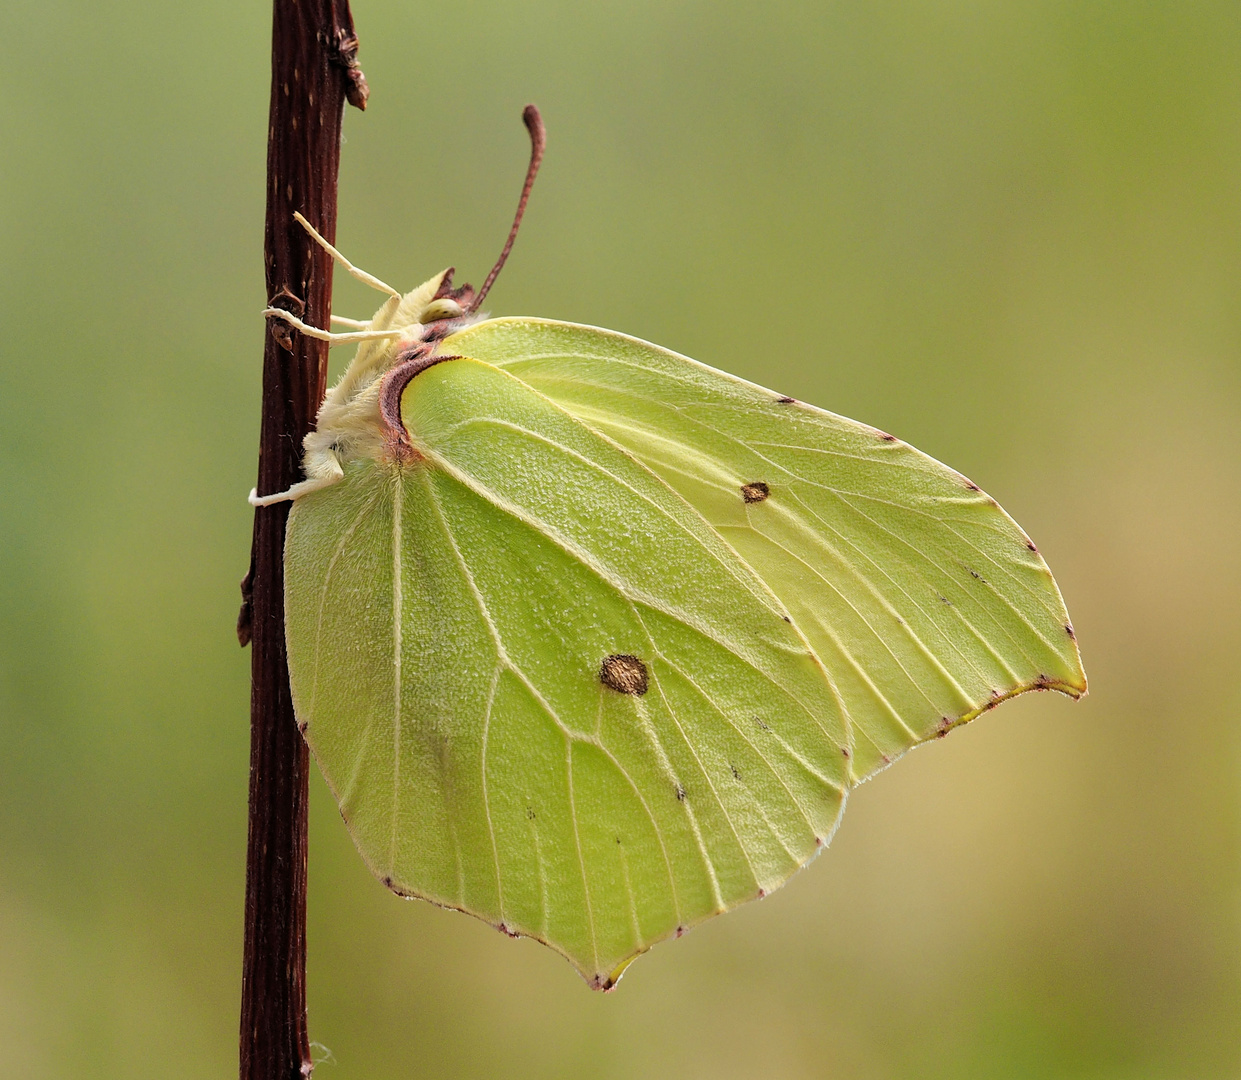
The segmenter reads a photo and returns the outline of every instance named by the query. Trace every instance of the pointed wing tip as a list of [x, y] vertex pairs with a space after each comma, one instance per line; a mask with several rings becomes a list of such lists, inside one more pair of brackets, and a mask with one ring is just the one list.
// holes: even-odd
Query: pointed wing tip
[[987, 701], [959, 715], [943, 717], [937, 725], [910, 746], [887, 753], [879, 753], [876, 762], [868, 767], [855, 768], [856, 757], [850, 761], [850, 784], [855, 788], [889, 767], [910, 751], [944, 737], [950, 732], [967, 724], [1012, 698], [1035, 691], [1052, 691], [1060, 693], [1076, 701], [1088, 695], [1088, 683], [1084, 672], [1079, 664], [1075, 670], [1059, 678], [1043, 675], [1004, 690], [994, 690]]
[[1080, 677], [1080, 682], [1070, 683], [1065, 683], [1051, 688], [1063, 693], [1075, 701], [1079, 701], [1089, 695], [1089, 689], [1088, 682], [1083, 672]]
[[967, 723], [1004, 702], [1025, 693], [1036, 691], [1053, 691], [1061, 693], [1075, 700], [1086, 696], [1088, 689], [1085, 673], [1079, 666], [1069, 679], [1040, 675], [1032, 681], [1023, 683], [1003, 691], [994, 690], [990, 699], [982, 705], [954, 719], [945, 718], [933, 737], [941, 737], [951, 730]]
[[511, 925], [504, 920], [496, 921], [494, 915], [471, 907], [468, 903], [450, 900], [415, 889], [372, 867], [372, 873], [385, 888], [402, 899], [426, 901], [441, 909], [460, 913], [480, 920], [507, 937], [514, 939], [527, 938], [551, 949], [566, 959], [592, 990], [608, 993], [614, 989], [629, 966], [659, 941], [681, 936], [688, 927], [679, 927], [662, 938], [644, 944], [619, 961], [608, 971], [597, 970], [597, 961], [584, 960], [548, 935]]
[[650, 948], [648, 946], [624, 959], [609, 972], [605, 973], [600, 972], [589, 974], [584, 970], [580, 971], [590, 988], [606, 994], [612, 992], [631, 963]]

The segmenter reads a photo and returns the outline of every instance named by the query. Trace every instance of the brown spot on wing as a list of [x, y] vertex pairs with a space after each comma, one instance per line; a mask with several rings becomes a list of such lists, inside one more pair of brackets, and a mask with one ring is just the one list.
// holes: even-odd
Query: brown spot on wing
[[647, 693], [649, 678], [646, 666], [638, 657], [627, 654], [611, 654], [603, 660], [600, 668], [599, 679], [603, 684], [616, 692], [638, 696]]

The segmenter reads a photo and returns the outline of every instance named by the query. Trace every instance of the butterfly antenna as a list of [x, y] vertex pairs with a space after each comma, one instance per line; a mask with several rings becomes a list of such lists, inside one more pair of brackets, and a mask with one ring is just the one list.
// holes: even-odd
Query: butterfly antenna
[[546, 132], [540, 113], [535, 105], [529, 103], [523, 111], [522, 119], [530, 135], [531, 143], [531, 157], [515, 217], [505, 245], [499, 257], [470, 306], [471, 311], [477, 310], [503, 267], [512, 248], [526, 208], [530, 193], [541, 163], [546, 143]]

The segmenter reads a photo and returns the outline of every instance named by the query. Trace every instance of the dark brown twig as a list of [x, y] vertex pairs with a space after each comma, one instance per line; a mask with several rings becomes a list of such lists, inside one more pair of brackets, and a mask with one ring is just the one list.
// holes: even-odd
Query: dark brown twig
[[[251, 753], [239, 1074], [242, 1080], [293, 1080], [311, 1074], [305, 996], [308, 754], [293, 715], [285, 653], [282, 554], [289, 503], [256, 510], [250, 569], [244, 584], [238, 637], [252, 645]], [[267, 297], [290, 310], [301, 307], [308, 322], [328, 326], [333, 264], [292, 218], [298, 210], [330, 241], [334, 240], [341, 126], [345, 101], [364, 108], [368, 88], [356, 61], [357, 42], [347, 0], [274, 0], [265, 255]], [[264, 345], [262, 414], [257, 491], [282, 491], [301, 478], [300, 450], [325, 391], [327, 345], [271, 322]]]

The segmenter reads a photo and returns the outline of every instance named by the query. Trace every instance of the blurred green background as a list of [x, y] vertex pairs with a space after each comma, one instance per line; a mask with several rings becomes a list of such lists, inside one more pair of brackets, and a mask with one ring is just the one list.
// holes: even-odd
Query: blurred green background
[[[550, 128], [549, 154], [516, 252], [490, 300], [491, 311], [565, 318], [625, 330], [900, 435], [982, 483], [1034, 536], [1060, 580], [1092, 679], [1089, 699], [1028, 695], [903, 761], [855, 794], [834, 846], [781, 891], [652, 951], [608, 997], [592, 993], [557, 955], [462, 916], [392, 897], [362, 867], [317, 774], [312, 787], [309, 1011], [322, 1077], [1224, 1078], [1241, 1074], [1241, 5], [1228, 2], [865, 0], [795, 4], [355, 1], [371, 109], [346, 114], [338, 244], [358, 264], [407, 289], [449, 263], [478, 283], [503, 240], [528, 152], [519, 109], [537, 100]], [[0, 1071], [9, 1077], [223, 1077], [235, 1072], [246, 814], [249, 658], [232, 636], [251, 528], [264, 304], [261, 255], [270, 13], [265, 4], [6, 0], [0, 147]], [[337, 312], [366, 317], [375, 295], [338, 277]]]

